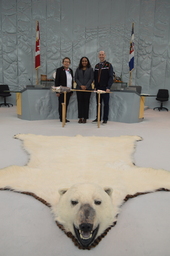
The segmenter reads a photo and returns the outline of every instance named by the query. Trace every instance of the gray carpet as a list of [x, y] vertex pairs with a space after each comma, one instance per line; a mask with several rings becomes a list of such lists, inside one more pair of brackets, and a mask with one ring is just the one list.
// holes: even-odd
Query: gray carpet
[[[170, 256], [170, 250], [169, 242], [170, 236], [170, 192], [158, 192], [142, 196], [129, 200], [122, 208], [117, 224], [100, 243], [97, 247], [89, 251], [83, 251], [74, 246], [72, 242], [56, 225], [53, 220], [50, 210], [45, 206], [31, 197], [11, 192], [0, 191], [0, 198], [1, 205], [0, 212], [0, 256], [52, 256], [56, 255], [75, 256], [83, 255], [98, 256], [108, 255], [123, 256]], [[98, 128], [90, 121], [86, 124], [78, 124], [76, 120], [72, 120], [63, 129], [59, 120], [31, 121], [27, 121], [18, 119], [16, 113], [16, 107], [10, 108], [0, 107], [0, 142], [1, 147], [0, 158], [0, 169], [10, 165], [25, 165], [28, 160], [28, 156], [21, 147], [21, 141], [13, 139], [13, 135], [20, 133], [29, 133], [47, 135], [60, 135], [73, 136], [79, 134], [86, 136], [103, 136], [138, 135], [142, 137], [144, 141], [138, 142], [134, 158], [136, 165], [145, 167], [162, 168], [170, 171], [170, 112], [160, 112], [149, 109], [145, 111], [145, 118], [141, 123], [130, 124], [111, 122]]]

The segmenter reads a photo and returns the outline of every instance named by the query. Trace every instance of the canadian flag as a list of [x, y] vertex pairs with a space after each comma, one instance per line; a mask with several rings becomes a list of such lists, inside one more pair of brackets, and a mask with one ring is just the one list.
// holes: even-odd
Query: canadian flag
[[39, 23], [37, 20], [36, 35], [36, 39], [35, 54], [35, 69], [38, 69], [40, 66], [40, 32], [39, 27]]

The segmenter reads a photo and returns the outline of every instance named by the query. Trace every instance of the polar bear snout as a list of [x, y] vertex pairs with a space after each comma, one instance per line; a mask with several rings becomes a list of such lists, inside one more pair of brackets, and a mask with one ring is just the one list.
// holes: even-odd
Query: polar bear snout
[[74, 224], [74, 229], [76, 237], [80, 244], [84, 247], [88, 247], [94, 240], [98, 232], [98, 230], [99, 226], [98, 225], [95, 229], [94, 226], [94, 225], [96, 214], [96, 212], [93, 207], [90, 206], [90, 204], [82, 204], [80, 208], [77, 215], [77, 228]]
[[84, 233], [88, 233], [92, 231], [93, 227], [93, 225], [89, 223], [83, 223], [79, 225], [80, 230]]
[[92, 224], [94, 223], [94, 219], [96, 214], [94, 209], [88, 204], [85, 204], [81, 206], [79, 211], [78, 214], [78, 218], [77, 218], [79, 221], [79, 223], [85, 223], [83, 224], [87, 223]]

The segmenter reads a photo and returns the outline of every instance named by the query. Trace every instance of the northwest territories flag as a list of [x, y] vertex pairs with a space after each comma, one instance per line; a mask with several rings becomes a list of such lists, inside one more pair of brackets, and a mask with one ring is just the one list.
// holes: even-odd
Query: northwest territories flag
[[40, 66], [40, 32], [39, 27], [39, 23], [37, 20], [36, 35], [36, 39], [35, 54], [35, 69], [38, 69]]
[[134, 23], [132, 23], [132, 27], [131, 38], [130, 45], [129, 60], [129, 71], [132, 71], [134, 68]]

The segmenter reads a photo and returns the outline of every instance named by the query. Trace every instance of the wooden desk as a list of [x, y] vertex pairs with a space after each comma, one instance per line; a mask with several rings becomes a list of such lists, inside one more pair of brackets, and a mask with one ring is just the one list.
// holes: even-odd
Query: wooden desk
[[22, 100], [21, 93], [19, 92], [16, 93], [16, 97], [17, 111], [17, 115], [20, 115], [21, 117], [22, 113]]
[[[17, 94], [17, 113], [19, 118], [26, 120], [36, 120], [55, 119], [59, 119], [58, 110], [58, 97], [56, 97], [56, 93], [47, 88], [42, 87], [27, 87], [20, 92], [20, 94]], [[119, 122], [126, 123], [136, 123], [140, 121], [139, 117], [140, 107], [140, 95], [136, 91], [122, 90], [117, 90], [115, 91], [111, 91], [110, 95], [109, 108], [109, 121]], [[76, 92], [74, 92], [70, 99], [69, 105], [67, 111], [67, 118], [69, 119], [78, 120], [78, 112], [77, 99]], [[91, 93], [89, 112], [89, 122], [96, 118], [96, 93]]]
[[146, 97], [156, 97], [156, 95], [145, 94], [141, 94], [140, 97], [140, 102], [139, 117], [140, 119], [144, 119], [144, 114], [145, 100]]
[[139, 114], [139, 118], [142, 119], [144, 118], [144, 112], [145, 100], [145, 96], [140, 96], [140, 105]]

